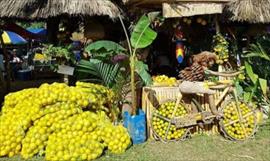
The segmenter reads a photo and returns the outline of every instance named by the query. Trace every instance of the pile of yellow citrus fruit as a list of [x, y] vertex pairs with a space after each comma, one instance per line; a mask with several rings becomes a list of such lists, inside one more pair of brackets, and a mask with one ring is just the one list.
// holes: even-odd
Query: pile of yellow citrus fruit
[[221, 123], [222, 123], [223, 130], [224, 130], [229, 138], [236, 140], [242, 140], [246, 139], [254, 134], [254, 130], [256, 126], [256, 116], [254, 112], [244, 103], [240, 102], [238, 103], [239, 111], [236, 105], [236, 102], [231, 102], [223, 109], [224, 117], [224, 118]]
[[[187, 112], [184, 106], [180, 104], [176, 107], [175, 114], [174, 111], [176, 104], [175, 102], [171, 101], [172, 102], [167, 102], [163, 104], [162, 103], [155, 112], [154, 112], [152, 120], [152, 128], [154, 132], [157, 136], [163, 140], [178, 140], [182, 138], [186, 134], [186, 130], [188, 129], [182, 128], [176, 128], [176, 126], [172, 124], [171, 124], [169, 128], [169, 122], [162, 118], [170, 119], [173, 117], [173, 113], [174, 113], [174, 117], [184, 116], [187, 115]], [[166, 133], [168, 129], [168, 133], [166, 135]]]
[[28, 89], [13, 93], [8, 94], [5, 99], [0, 116], [0, 156], [6, 156], [11, 157], [20, 154], [23, 158], [27, 159], [37, 155], [45, 156], [46, 160], [58, 161], [61, 160], [91, 160], [99, 157], [106, 148], [113, 153], [122, 153], [127, 149], [131, 142], [127, 131], [122, 125], [114, 126], [107, 115], [108, 105], [113, 103], [114, 99], [114, 92], [103, 86], [94, 84], [78, 82], [74, 88], [61, 83], [44, 84], [37, 88]]
[[175, 86], [177, 83], [177, 79], [174, 77], [169, 77], [165, 75], [161, 75], [153, 77], [153, 85], [156, 86]]

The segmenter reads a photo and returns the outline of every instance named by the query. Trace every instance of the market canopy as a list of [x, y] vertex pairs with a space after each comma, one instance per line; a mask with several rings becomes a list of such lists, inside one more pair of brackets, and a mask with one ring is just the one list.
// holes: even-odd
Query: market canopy
[[47, 30], [44, 28], [27, 28], [28, 31], [34, 34], [41, 35], [46, 35], [47, 34]]
[[125, 5], [130, 6], [148, 6], [159, 5], [159, 6], [163, 3], [167, 3], [171, 4], [174, 3], [191, 2], [198, 2], [211, 3], [215, 2], [222, 3], [232, 1], [230, 0], [122, 0]]
[[158, 8], [156, 7], [162, 8], [164, 18], [180, 17], [184, 17], [197, 15], [212, 14], [221, 14], [225, 5], [224, 4], [229, 2], [232, 0], [146, 0], [123, 0], [124, 3], [128, 6], [133, 6], [149, 8], [154, 7]]
[[2, 36], [4, 43], [10, 45], [17, 45], [26, 44], [27, 42], [24, 38], [14, 32], [8, 31], [3, 31]]
[[235, 0], [228, 4], [228, 7], [226, 7], [226, 11], [232, 14], [229, 16], [231, 17], [230, 19], [234, 21], [238, 21], [243, 22], [243, 21], [251, 23], [270, 23], [270, 1], [268, 0]]
[[120, 13], [120, 9], [113, 3], [109, 0], [0, 0], [0, 6], [2, 6], [0, 12], [0, 17], [5, 18], [9, 18], [32, 19], [46, 19], [50, 17], [54, 17], [63, 15], [86, 16], [108, 16], [111, 18], [116, 18]]

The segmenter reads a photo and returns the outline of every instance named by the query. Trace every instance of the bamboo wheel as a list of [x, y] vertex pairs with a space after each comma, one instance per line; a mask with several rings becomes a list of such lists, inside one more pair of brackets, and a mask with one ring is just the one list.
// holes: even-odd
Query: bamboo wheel
[[151, 126], [153, 133], [153, 135], [156, 140], [160, 140], [164, 142], [166, 142], [182, 140], [188, 137], [190, 129], [188, 128], [176, 128], [176, 127], [172, 122], [172, 118], [182, 116], [184, 116], [188, 114], [188, 112], [185, 107], [182, 103], [176, 105], [176, 101], [168, 100], [163, 103], [159, 105], [157, 109], [153, 111], [151, 121]]
[[231, 140], [245, 140], [252, 137], [256, 131], [257, 127], [256, 117], [256, 113], [254, 109], [253, 108], [242, 101], [237, 102], [233, 99], [229, 99], [224, 105], [221, 109], [221, 113], [222, 112], [224, 117], [219, 122], [221, 130], [225, 137]]

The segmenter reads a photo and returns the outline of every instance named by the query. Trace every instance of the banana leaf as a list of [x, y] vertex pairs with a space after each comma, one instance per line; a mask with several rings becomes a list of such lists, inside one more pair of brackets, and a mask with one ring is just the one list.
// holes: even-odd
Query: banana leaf
[[121, 53], [126, 53], [126, 49], [124, 48], [120, 45], [112, 41], [104, 40], [99, 40], [101, 41], [97, 41], [87, 46], [85, 50], [86, 51], [92, 54], [94, 58], [102, 60], [110, 59], [111, 57]]
[[259, 83], [262, 91], [265, 97], [267, 94], [267, 80], [260, 78], [259, 79]]
[[151, 76], [148, 71], [149, 70], [147, 65], [141, 61], [135, 61], [135, 69], [136, 71], [142, 79], [143, 81], [146, 85], [150, 85], [152, 84], [152, 80]]
[[245, 62], [245, 68], [247, 73], [249, 77], [253, 83], [254, 84], [256, 84], [258, 80], [258, 75], [254, 73], [251, 65], [246, 61]]
[[157, 35], [157, 33], [149, 27], [151, 23], [148, 17], [144, 16], [142, 16], [139, 20], [135, 27], [134, 27], [133, 31], [131, 35], [131, 46], [136, 49], [140, 48], [144, 48], [148, 46], [156, 39]]
[[250, 49], [248, 52], [248, 54], [243, 57], [245, 57], [249, 58], [250, 57], [259, 57], [268, 61], [270, 61], [270, 57], [269, 56], [262, 46], [260, 45], [262, 44], [258, 43], [256, 44], [251, 44]]

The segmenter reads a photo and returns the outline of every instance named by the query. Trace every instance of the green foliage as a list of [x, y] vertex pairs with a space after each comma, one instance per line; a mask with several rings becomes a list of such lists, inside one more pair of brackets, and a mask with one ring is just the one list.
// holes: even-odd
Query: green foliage
[[149, 70], [147, 65], [141, 61], [135, 61], [135, 65], [136, 69], [135, 69], [138, 74], [142, 79], [144, 83], [144, 84], [149, 85], [153, 84], [152, 83], [152, 79], [151, 76], [148, 72], [148, 70]]
[[250, 63], [252, 64], [254, 72], [260, 77], [266, 79], [266, 80], [270, 80], [270, 72], [269, 74], [270, 68], [270, 48], [269, 43], [270, 45], [270, 36], [260, 36], [260, 37], [256, 39], [256, 43], [255, 44], [251, 44], [249, 49], [245, 56], [249, 62]]
[[254, 57], [258, 57], [264, 59], [268, 61], [270, 61], [270, 57], [261, 45], [262, 44], [258, 43], [256, 44], [252, 44], [251, 43], [250, 48], [248, 52], [247, 55], [244, 56], [248, 58]]
[[45, 57], [49, 60], [55, 58], [56, 58], [57, 62], [57, 64], [52, 64], [51, 67], [53, 70], [57, 70], [58, 69], [58, 65], [64, 65], [62, 64], [69, 65], [74, 65], [76, 63], [74, 54], [71, 51], [71, 46], [54, 46], [50, 44], [46, 45], [44, 45], [43, 53]]
[[[130, 62], [133, 63], [134, 63], [135, 67], [135, 69], [134, 69], [139, 75], [142, 79], [146, 85], [148, 85], [152, 84], [152, 79], [149, 73], [148, 74], [148, 69], [147, 65], [140, 61], [137, 61], [135, 57], [136, 57], [136, 53], [137, 49], [148, 47], [156, 38], [157, 37], [157, 33], [150, 28], [150, 26], [151, 22], [147, 16], [142, 16], [137, 23], [134, 28], [131, 34], [131, 38], [130, 39], [131, 45], [133, 48], [132, 58], [135, 58], [130, 60], [135, 62]], [[130, 71], [133, 72], [135, 71]]]
[[244, 95], [244, 100], [248, 102], [252, 100], [255, 95], [257, 99], [259, 99], [263, 96], [266, 96], [267, 88], [267, 80], [263, 79], [264, 78], [259, 78], [259, 76], [253, 72], [252, 66], [251, 66], [246, 60], [245, 65], [246, 72], [250, 79], [252, 83], [253, 84], [248, 84], [248, 86], [245, 90]]
[[40, 28], [44, 28], [45, 27], [45, 23], [43, 22], [31, 22], [33, 23], [27, 22], [17, 22], [15, 23], [22, 27], [26, 29], [27, 28], [31, 28], [35, 29]]
[[63, 58], [67, 60], [70, 60], [72, 56], [70, 55], [72, 55], [70, 51], [71, 47], [72, 46], [54, 46], [50, 44], [49, 45], [45, 45], [45, 50], [43, 52], [46, 56], [50, 57]]
[[[150, 22], [149, 18], [144, 15], [139, 20], [135, 26], [131, 34], [130, 42], [129, 46], [132, 46], [133, 48], [130, 54], [131, 55], [130, 60], [131, 81], [132, 99], [132, 114], [136, 114], [137, 110], [136, 90], [134, 89], [136, 88], [135, 83], [135, 71], [140, 72], [138, 73], [144, 81], [145, 82], [146, 82], [148, 86], [151, 82], [151, 77], [147, 71], [146, 65], [143, 65], [143, 62], [137, 62], [136, 54], [137, 50], [138, 49], [148, 47], [156, 38], [157, 37], [157, 33], [150, 28], [150, 26], [151, 22]], [[122, 27], [125, 28], [125, 26]]]
[[[76, 71], [80, 73], [86, 73], [92, 76], [89, 80], [98, 82], [103, 84], [111, 88], [118, 90], [123, 90], [123, 86], [127, 83], [124, 81], [117, 85], [119, 78], [124, 78], [124, 73], [119, 72], [120, 68], [119, 64], [114, 65], [104, 62], [108, 62], [108, 60], [111, 60], [112, 56], [125, 53], [128, 51], [121, 46], [115, 42], [103, 40], [102, 41], [98, 41], [87, 46], [86, 51], [93, 55], [94, 60], [86, 61], [82, 60], [78, 66]], [[120, 20], [123, 26], [130, 49], [129, 52], [130, 57], [129, 61], [130, 71], [130, 75], [132, 95], [133, 113], [134, 114], [136, 110], [135, 87], [136, 89], [135, 78], [135, 73], [136, 71], [146, 85], [150, 85], [152, 83], [152, 79], [148, 71], [147, 65], [140, 61], [137, 61], [136, 54], [138, 49], [144, 48], [148, 46], [154, 41], [158, 34], [150, 28], [151, 23], [148, 17], [142, 16], [135, 26], [131, 34], [131, 38], [129, 40], [128, 34], [120, 16]], [[126, 71], [129, 71], [127, 68]]]
[[126, 53], [126, 49], [124, 48], [120, 45], [112, 41], [102, 40], [101, 41], [97, 41], [93, 43], [92, 43], [86, 47], [85, 51], [86, 51], [92, 54], [93, 58], [103, 60], [107, 60], [113, 56], [118, 55], [116, 54]]
[[132, 32], [130, 41], [132, 46], [135, 50], [139, 48], [144, 48], [148, 46], [156, 39], [157, 35], [158, 34], [149, 27], [151, 23], [148, 17], [144, 16], [142, 16], [139, 20], [137, 24], [135, 26], [133, 32]]
[[264, 95], [265, 97], [267, 94], [267, 80], [260, 78], [259, 79], [259, 84]]
[[247, 73], [249, 77], [253, 83], [253, 84], [257, 84], [256, 83], [258, 79], [258, 75], [254, 73], [251, 65], [247, 62], [245, 62], [245, 68]]
[[82, 73], [89, 74], [89, 79], [83, 80], [86, 81], [92, 82], [94, 83], [98, 83], [111, 88], [115, 85], [117, 76], [119, 72], [120, 68], [119, 64], [114, 65], [105, 63], [97, 59], [91, 59], [90, 61], [82, 60], [80, 62], [76, 69], [77, 71]]

